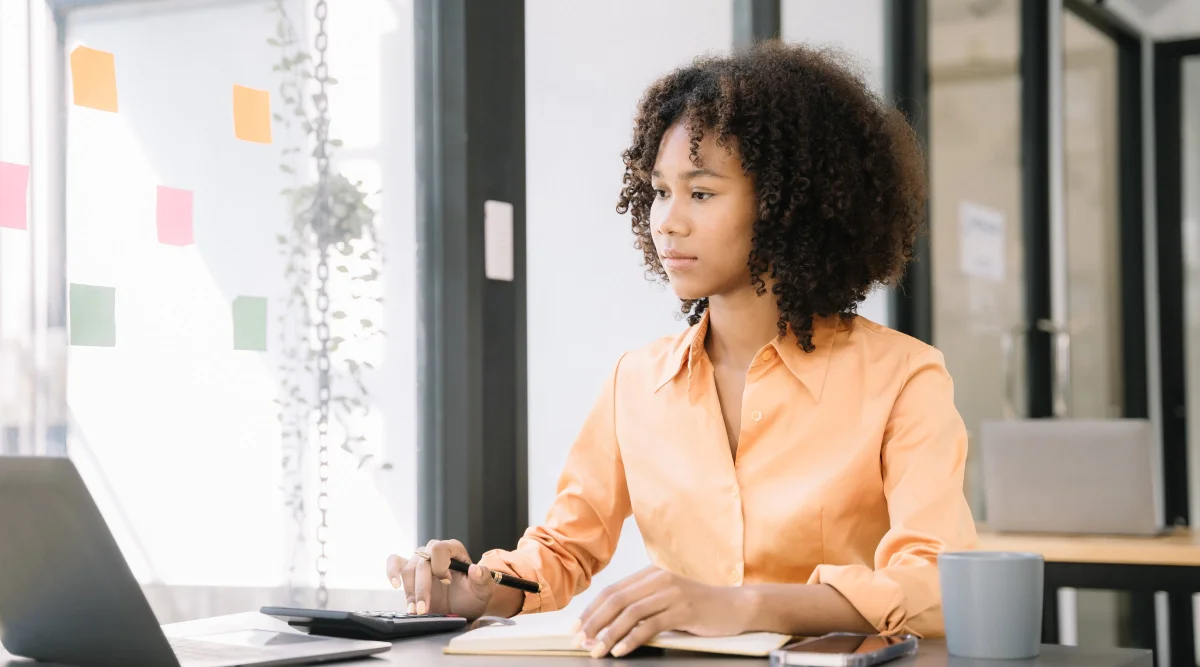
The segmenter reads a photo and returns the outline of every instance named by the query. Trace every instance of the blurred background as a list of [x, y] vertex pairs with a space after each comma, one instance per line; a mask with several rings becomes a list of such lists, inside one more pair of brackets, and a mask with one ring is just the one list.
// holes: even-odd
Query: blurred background
[[[650, 81], [693, 58], [772, 38], [840, 48], [879, 95], [905, 112], [926, 145], [930, 186], [927, 230], [903, 285], [872, 294], [859, 313], [939, 346], [956, 381], [956, 401], [972, 436], [967, 492], [980, 523], [988, 518], [975, 440], [987, 419], [1145, 418], [1155, 425], [1164, 526], [1184, 529], [1200, 511], [1200, 441], [1187, 424], [1200, 410], [1200, 100], [1200, 2], [1190, 0], [0, 0], [0, 453], [70, 457], [76, 462], [163, 623], [241, 610], [270, 599], [358, 608], [395, 606], [383, 562], [434, 537], [462, 537], [473, 553], [514, 544], [523, 527], [544, 517], [568, 450], [611, 365], [622, 352], [683, 328], [671, 291], [646, 280], [627, 220], [614, 212], [635, 105]], [[1149, 639], [1137, 633], [1139, 603], [1123, 592], [1063, 590], [1056, 613], [1063, 642], [1107, 646], [1167, 642], [1161, 595]], [[647, 564], [635, 525], [629, 521], [618, 554], [588, 594]]]

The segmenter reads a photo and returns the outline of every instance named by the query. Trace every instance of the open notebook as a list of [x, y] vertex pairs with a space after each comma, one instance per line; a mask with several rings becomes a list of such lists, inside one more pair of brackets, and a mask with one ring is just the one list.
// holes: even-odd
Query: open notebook
[[[587, 652], [574, 646], [575, 634], [571, 631], [577, 615], [548, 612], [517, 616], [507, 625], [492, 625], [476, 628], [453, 638], [444, 649], [444, 653], [455, 654], [502, 655], [586, 656]], [[654, 648], [758, 657], [767, 657], [770, 651], [782, 647], [790, 640], [790, 636], [770, 633], [752, 633], [729, 637], [700, 637], [680, 632], [664, 632], [646, 644]]]

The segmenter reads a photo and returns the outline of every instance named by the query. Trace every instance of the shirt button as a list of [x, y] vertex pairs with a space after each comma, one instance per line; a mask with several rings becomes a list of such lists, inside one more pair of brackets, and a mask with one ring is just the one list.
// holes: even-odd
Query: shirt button
[[752, 412], [751, 417], [753, 421], [757, 422], [761, 421], [763, 416], [762, 411], [756, 410]]
[[734, 499], [736, 499], [740, 497], [740, 493], [739, 488], [735, 486], [732, 491], [732, 495]]
[[767, 349], [762, 353], [761, 358], [764, 361], [769, 361], [774, 358], [775, 353], [774, 353], [773, 349]]

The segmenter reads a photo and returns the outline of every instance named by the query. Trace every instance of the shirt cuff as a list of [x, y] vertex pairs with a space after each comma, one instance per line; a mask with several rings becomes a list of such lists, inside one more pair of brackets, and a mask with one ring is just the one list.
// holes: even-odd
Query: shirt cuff
[[523, 605], [520, 614], [555, 610], [554, 600], [547, 583], [527, 559], [517, 552], [496, 549], [484, 553], [479, 563], [491, 570], [539, 583], [540, 587], [540, 593], [525, 593]]
[[832, 565], [819, 565], [810, 576], [808, 584], [826, 584], [838, 591], [881, 634], [892, 635], [902, 632], [908, 619], [904, 592], [899, 583], [882, 574], [861, 565], [836, 566]]

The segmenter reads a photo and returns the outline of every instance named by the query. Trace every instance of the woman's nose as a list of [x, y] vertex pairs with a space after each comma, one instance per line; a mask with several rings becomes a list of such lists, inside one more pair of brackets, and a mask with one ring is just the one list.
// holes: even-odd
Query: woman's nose
[[686, 235], [687, 226], [685, 217], [672, 201], [664, 210], [658, 220], [654, 231], [662, 235], [675, 236]]

